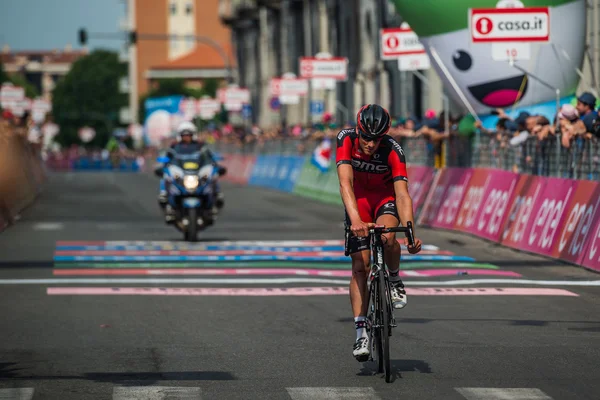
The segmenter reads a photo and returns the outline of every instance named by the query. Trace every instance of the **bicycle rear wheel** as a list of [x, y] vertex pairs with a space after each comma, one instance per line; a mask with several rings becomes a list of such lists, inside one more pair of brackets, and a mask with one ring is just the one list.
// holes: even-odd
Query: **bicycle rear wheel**
[[378, 294], [380, 313], [380, 328], [378, 331], [380, 338], [379, 342], [381, 343], [381, 355], [379, 363], [380, 367], [380, 372], [385, 372], [385, 380], [389, 383], [391, 379], [391, 366], [389, 342], [390, 332], [390, 311], [389, 296], [387, 292], [388, 287], [385, 281], [384, 273], [380, 272], [378, 279]]

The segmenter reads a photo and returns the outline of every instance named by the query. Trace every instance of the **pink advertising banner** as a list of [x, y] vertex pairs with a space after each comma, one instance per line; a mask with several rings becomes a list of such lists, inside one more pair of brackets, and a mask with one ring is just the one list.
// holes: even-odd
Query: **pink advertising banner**
[[523, 244], [527, 237], [525, 232], [532, 214], [538, 197], [545, 187], [546, 181], [540, 178], [528, 175], [521, 175], [509, 203], [510, 205], [507, 212], [504, 217], [502, 225], [502, 233], [500, 240], [502, 244], [511, 247], [520, 249], [524, 247]]
[[504, 217], [507, 212], [519, 178], [518, 174], [506, 171], [489, 169], [477, 169], [472, 177], [455, 224], [455, 229], [471, 233], [495, 241], [499, 241]]
[[584, 214], [583, 220], [579, 234], [582, 238], [586, 238], [584, 248], [578, 260], [578, 263], [586, 267], [600, 272], [600, 212], [599, 208], [600, 196], [600, 183], [594, 193], [589, 193], [591, 203]]
[[468, 183], [474, 170], [461, 168], [447, 168], [438, 172], [423, 206], [418, 222], [419, 224], [447, 228], [452, 228]]
[[597, 215], [600, 204], [600, 185], [598, 182], [578, 180], [577, 185], [565, 212], [565, 218], [554, 241], [552, 256], [558, 258], [571, 262], [582, 264], [584, 257], [586, 244], [591, 241], [593, 233], [593, 225]]
[[551, 255], [553, 244], [565, 217], [567, 205], [573, 197], [577, 184], [576, 180], [556, 178], [535, 178], [531, 186], [536, 187], [532, 196], [523, 197], [524, 204], [519, 223], [515, 234], [521, 239], [507, 243], [509, 246], [544, 255]]
[[420, 209], [424, 202], [428, 192], [430, 190], [436, 171], [433, 167], [417, 166], [408, 166], [409, 192], [413, 201], [413, 206], [415, 213]]

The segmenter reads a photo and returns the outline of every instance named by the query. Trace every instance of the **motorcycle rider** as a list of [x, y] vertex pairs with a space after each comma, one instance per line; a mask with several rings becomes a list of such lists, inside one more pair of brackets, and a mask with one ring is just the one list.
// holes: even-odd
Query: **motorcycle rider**
[[[219, 165], [213, 153], [206, 147], [204, 142], [198, 140], [197, 130], [195, 125], [191, 122], [185, 121], [180, 123], [176, 130], [177, 136], [177, 141], [171, 145], [165, 156], [172, 159], [175, 154], [191, 154], [197, 152], [206, 152], [215, 167], [225, 172], [226, 168]], [[159, 204], [165, 214], [165, 222], [169, 223], [175, 220], [175, 211], [168, 203], [168, 195], [165, 184], [165, 179], [161, 177], [158, 199]], [[224, 196], [220, 189], [216, 179], [213, 184], [213, 192], [215, 195], [215, 206], [212, 211], [215, 217], [224, 205]], [[161, 164], [156, 168], [162, 170], [166, 164]]]

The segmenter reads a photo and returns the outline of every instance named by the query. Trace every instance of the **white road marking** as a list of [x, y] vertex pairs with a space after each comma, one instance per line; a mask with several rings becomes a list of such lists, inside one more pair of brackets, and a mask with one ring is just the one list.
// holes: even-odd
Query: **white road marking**
[[10, 388], [8, 389], [0, 389], [0, 400], [32, 400], [34, 393], [34, 388]]
[[33, 230], [40, 231], [45, 231], [60, 230], [64, 229], [64, 225], [63, 223], [55, 222], [39, 222], [41, 223], [37, 223], [33, 224]]
[[292, 400], [348, 400], [352, 399], [361, 400], [379, 400], [380, 398], [371, 387], [297, 387], [293, 388], [286, 388], [287, 391]]
[[197, 387], [160, 387], [155, 386], [151, 387], [113, 387], [113, 400], [201, 400], [201, 389]]
[[[220, 283], [245, 284], [251, 284], [272, 283], [276, 284], [297, 283], [320, 283], [346, 285], [351, 279], [304, 278], [271, 278], [259, 279], [219, 278], [215, 279], [203, 278], [89, 278], [66, 278], [64, 279], [0, 279], [0, 285], [56, 284], [86, 283], [91, 284], [130, 283], [142, 283], [146, 284], [155, 283], [179, 283], [202, 284]], [[431, 281], [417, 281], [403, 280], [407, 286], [425, 286], [429, 287], [452, 286], [466, 286], [484, 284], [534, 285], [537, 286], [573, 286], [596, 287], [600, 286], [600, 280], [592, 281], [561, 281], [512, 279], [474, 279], [472, 280]]]
[[549, 400], [553, 399], [539, 389], [535, 388], [455, 388], [459, 393], [468, 400]]

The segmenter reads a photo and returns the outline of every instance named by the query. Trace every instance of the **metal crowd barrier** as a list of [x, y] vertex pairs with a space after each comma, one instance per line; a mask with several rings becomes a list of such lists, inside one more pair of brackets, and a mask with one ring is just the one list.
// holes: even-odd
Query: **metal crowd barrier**
[[[439, 168], [448, 167], [468, 167], [493, 168], [534, 175], [577, 179], [600, 180], [600, 143], [597, 139], [574, 138], [568, 148], [562, 145], [560, 135], [541, 140], [536, 137], [530, 137], [518, 144], [511, 144], [508, 137], [485, 136], [477, 137], [462, 137], [458, 135], [451, 135], [443, 140], [433, 140], [426, 136], [397, 138], [404, 150], [409, 164]], [[254, 139], [245, 141], [221, 140], [210, 146], [220, 153], [254, 155], [278, 153], [292, 155], [306, 155], [312, 152], [322, 139], [292, 138], [285, 137], [270, 139]], [[335, 154], [335, 139], [332, 139], [332, 153]]]

